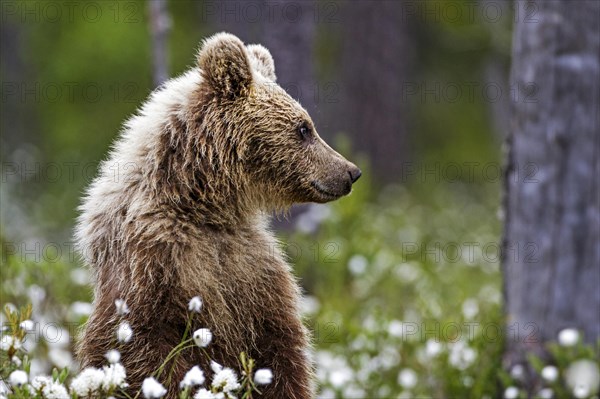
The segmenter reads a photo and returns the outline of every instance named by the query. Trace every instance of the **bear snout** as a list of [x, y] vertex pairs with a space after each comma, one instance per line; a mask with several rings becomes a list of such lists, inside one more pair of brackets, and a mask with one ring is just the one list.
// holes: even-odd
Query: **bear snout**
[[356, 166], [354, 165], [353, 164], [348, 172], [352, 184], [354, 183], [361, 177], [362, 173], [360, 169]]

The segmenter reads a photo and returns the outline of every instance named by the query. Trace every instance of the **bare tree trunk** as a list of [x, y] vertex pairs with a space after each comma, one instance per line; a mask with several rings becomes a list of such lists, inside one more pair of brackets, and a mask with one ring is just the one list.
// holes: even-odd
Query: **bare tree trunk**
[[167, 9], [166, 0], [149, 0], [148, 3], [150, 19], [150, 25], [152, 46], [153, 64], [153, 79], [156, 86], [158, 86], [164, 82], [169, 78], [168, 67], [168, 61], [167, 40], [171, 24], [171, 20]]
[[410, 152], [407, 137], [409, 129], [407, 106], [401, 95], [404, 84], [410, 82], [411, 66], [414, 56], [413, 37], [406, 18], [403, 13], [404, 2], [396, 0], [382, 0], [378, 1], [361, 0], [344, 2], [342, 12], [344, 28], [344, 47], [342, 56], [339, 113], [342, 130], [351, 136], [356, 149], [368, 154], [374, 170], [374, 175], [384, 182], [398, 181], [402, 166]]
[[311, 115], [315, 114], [316, 106], [313, 94], [316, 82], [313, 69], [314, 57], [314, 43], [316, 26], [313, 7], [317, 7], [317, 1], [270, 0], [265, 2], [273, 9], [273, 18], [272, 23], [264, 24], [262, 43], [269, 49], [273, 56], [276, 64], [276, 74], [280, 85], [293, 97], [299, 100]]
[[600, 32], [599, 27], [600, 1], [547, 1], [516, 2], [516, 21], [513, 48], [512, 83], [517, 89], [512, 104], [512, 131], [508, 139], [505, 209], [506, 219], [502, 264], [505, 280], [505, 298], [508, 338], [505, 360], [511, 364], [523, 361], [526, 351], [543, 352], [543, 343], [554, 340], [561, 329], [571, 327], [583, 331], [587, 342], [595, 342], [600, 335], [600, 136], [599, 127], [600, 59]]
[[274, 58], [277, 83], [285, 89], [305, 107], [312, 116], [316, 108], [313, 94], [316, 82], [313, 69], [314, 55], [313, 51], [316, 28], [315, 11], [318, 6], [318, 1], [312, 0], [295, 1], [289, 0], [263, 0], [250, 2], [243, 0], [230, 0], [222, 2], [216, 2], [204, 6], [202, 15], [207, 18], [214, 29], [227, 31], [240, 37], [247, 44], [260, 43], [268, 49]]

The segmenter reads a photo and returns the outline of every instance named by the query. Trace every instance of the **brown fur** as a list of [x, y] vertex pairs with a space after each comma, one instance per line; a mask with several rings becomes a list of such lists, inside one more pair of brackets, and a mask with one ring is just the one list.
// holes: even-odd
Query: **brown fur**
[[[214, 339], [206, 349], [214, 360], [226, 366], [237, 367], [239, 354], [243, 351], [256, 360], [258, 367], [272, 368], [275, 381], [264, 389], [263, 398], [310, 398], [314, 395], [312, 366], [307, 357], [309, 336], [301, 321], [298, 305], [301, 292], [267, 225], [267, 214], [300, 202], [327, 202], [349, 193], [353, 181], [361, 175], [359, 170], [325, 144], [318, 136], [306, 111], [276, 84], [272, 56], [260, 45], [245, 46], [237, 37], [221, 33], [206, 40], [198, 55], [198, 67], [187, 73], [196, 83], [169, 82], [152, 96], [139, 115], [128, 121], [121, 137], [84, 200], [77, 233], [81, 251], [95, 273], [95, 307], [85, 329], [78, 352], [83, 366], [99, 366], [105, 363], [104, 355], [110, 348], [119, 348], [132, 390], [138, 389], [144, 378], [152, 375], [172, 348], [180, 342], [185, 329], [188, 300], [197, 294], [205, 302], [202, 311], [193, 318], [193, 330], [202, 327], [211, 329]], [[169, 388], [168, 398], [176, 398], [179, 382], [193, 365], [199, 364], [205, 372], [211, 371], [205, 357], [197, 347], [178, 357], [171, 380], [164, 374], [159, 380]], [[119, 321], [113, 301], [120, 298], [125, 300], [132, 311], [123, 317], [130, 322], [135, 335], [130, 343], [117, 344], [115, 332]], [[304, 139], [297, 129], [303, 123], [314, 131]]]

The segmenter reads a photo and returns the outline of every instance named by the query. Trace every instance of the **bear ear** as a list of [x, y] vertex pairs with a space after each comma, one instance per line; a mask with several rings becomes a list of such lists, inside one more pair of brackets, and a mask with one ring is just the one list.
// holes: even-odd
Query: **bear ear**
[[274, 61], [268, 49], [263, 46], [259, 44], [254, 44], [246, 46], [249, 54], [250, 54], [251, 63], [255, 70], [268, 79], [274, 82], [276, 81], [276, 77], [275, 70]]
[[201, 69], [202, 76], [212, 89], [219, 95], [231, 99], [247, 94], [252, 82], [252, 71], [248, 55], [245, 47], [241, 40], [234, 35], [222, 32], [214, 35], [204, 41], [198, 55], [198, 64]]

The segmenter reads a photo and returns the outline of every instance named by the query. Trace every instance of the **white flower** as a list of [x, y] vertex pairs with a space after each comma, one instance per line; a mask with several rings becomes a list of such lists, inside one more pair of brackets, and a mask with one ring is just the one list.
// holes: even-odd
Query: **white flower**
[[439, 342], [433, 339], [429, 339], [426, 343], [425, 352], [428, 358], [433, 358], [437, 356], [441, 351], [442, 349], [442, 344]]
[[473, 377], [466, 375], [468, 376], [464, 376], [462, 380], [464, 386], [466, 387], [470, 387], [473, 385], [474, 381]]
[[465, 300], [462, 306], [462, 312], [466, 319], [471, 319], [475, 317], [479, 312], [479, 306], [477, 300], [472, 298], [470, 298]]
[[116, 299], [115, 302], [116, 310], [118, 315], [124, 315], [130, 312], [127, 304], [126, 303], [123, 299]]
[[273, 379], [273, 374], [271, 370], [267, 368], [263, 368], [256, 371], [254, 376], [254, 380], [256, 384], [261, 385], [266, 385], [271, 383]]
[[65, 387], [61, 384], [57, 382], [52, 381], [44, 386], [42, 390], [43, 396], [46, 399], [71, 399]]
[[133, 335], [133, 331], [129, 323], [125, 321], [121, 322], [117, 330], [117, 341], [122, 342], [126, 343], [130, 341]]
[[53, 381], [51, 377], [45, 376], [37, 376], [32, 379], [31, 384], [30, 384], [35, 391], [39, 391], [43, 389], [43, 387], [52, 383]]
[[525, 373], [525, 369], [524, 369], [523, 365], [519, 364], [515, 364], [511, 369], [510, 373], [513, 378], [518, 380], [522, 379]]
[[31, 320], [24, 320], [19, 324], [20, 328], [26, 331], [30, 331], [34, 329], [34, 322]]
[[5, 399], [10, 391], [8, 387], [4, 381], [0, 380], [0, 398]]
[[193, 366], [186, 374], [180, 384], [180, 387], [183, 388], [192, 387], [197, 385], [201, 385], [205, 382], [205, 377], [203, 371], [197, 366]]
[[110, 350], [104, 355], [110, 364], [112, 364], [119, 363], [121, 356], [119, 351], [114, 349]]
[[450, 346], [449, 361], [450, 364], [460, 370], [464, 370], [470, 366], [475, 361], [477, 357], [477, 353], [473, 349], [469, 347], [462, 341], [458, 341]]
[[553, 390], [550, 388], [543, 388], [537, 393], [537, 397], [538, 397], [541, 399], [551, 399], [553, 398], [554, 394]]
[[319, 310], [321, 305], [320, 304], [318, 299], [313, 296], [304, 296], [301, 298], [300, 305], [301, 313], [305, 315], [311, 315], [316, 314]]
[[216, 397], [216, 395], [215, 395], [206, 389], [202, 388], [203, 389], [198, 390], [194, 396], [194, 399], [215, 399]]
[[417, 383], [418, 379], [416, 372], [409, 368], [405, 368], [400, 371], [400, 372], [398, 376], [398, 383], [403, 387], [407, 389], [411, 389], [415, 387]]
[[48, 352], [48, 358], [57, 368], [61, 369], [66, 368], [71, 366], [73, 362], [72, 354], [70, 350], [59, 348], [51, 348]]
[[240, 388], [240, 384], [238, 382], [236, 373], [230, 368], [224, 368], [216, 374], [213, 378], [212, 387], [222, 391], [228, 393], [237, 389]]
[[391, 336], [398, 337], [402, 337], [404, 333], [404, 323], [398, 320], [393, 320], [389, 323], [388, 328], [388, 332]]
[[579, 332], [575, 329], [571, 328], [567, 328], [560, 331], [558, 335], [558, 340], [559, 344], [566, 347], [570, 347], [576, 345], [579, 341], [580, 337]]
[[200, 328], [193, 333], [193, 339], [196, 345], [200, 347], [205, 347], [209, 345], [212, 339], [212, 334], [210, 330], [206, 328]]
[[0, 341], [0, 349], [6, 351], [10, 350], [10, 348], [17, 350], [21, 348], [22, 344], [20, 340], [10, 335], [4, 335]]
[[202, 299], [198, 296], [194, 296], [189, 302], [188, 309], [193, 312], [199, 313], [201, 310], [203, 303]]
[[88, 316], [92, 313], [93, 309], [93, 305], [90, 303], [86, 302], [76, 301], [71, 304], [70, 309], [69, 309], [73, 317], [73, 318], [77, 318], [81, 317]]
[[590, 391], [588, 386], [582, 385], [580, 385], [573, 388], [573, 395], [578, 399], [582, 399], [587, 398], [589, 397], [591, 392]]
[[519, 390], [517, 387], [511, 386], [510, 385], [504, 392], [504, 398], [507, 399], [514, 399], [518, 398], [519, 394]]
[[105, 373], [101, 370], [93, 367], [88, 367], [82, 371], [72, 380], [71, 385], [71, 390], [79, 396], [84, 397], [90, 396], [95, 393], [101, 387], [105, 377]]
[[108, 365], [103, 367], [104, 379], [102, 385], [104, 390], [108, 390], [113, 389], [118, 387], [122, 388], [128, 386], [125, 382], [126, 376], [126, 371], [124, 367], [119, 363]]
[[337, 369], [332, 370], [329, 376], [329, 381], [331, 385], [335, 388], [340, 389], [349, 383], [353, 378], [353, 372], [351, 368], [343, 366]]
[[26, 372], [21, 370], [14, 370], [9, 376], [9, 381], [11, 385], [16, 386], [20, 386], [27, 383], [28, 379], [28, 376]]
[[541, 371], [541, 375], [543, 379], [549, 382], [553, 382], [557, 380], [559, 374], [558, 369], [554, 366], [548, 365], [550, 366], [545, 366]]
[[565, 371], [565, 379], [568, 385], [573, 391], [574, 396], [578, 398], [583, 397], [587, 397], [597, 392], [600, 385], [600, 371], [596, 362], [586, 359], [578, 360], [572, 363]]
[[212, 370], [215, 374], [220, 372], [223, 368], [223, 366], [216, 362], [212, 360], [211, 361], [211, 368]]
[[14, 355], [11, 360], [11, 362], [15, 364], [18, 367], [20, 367], [22, 363], [21, 359], [18, 356]]
[[348, 268], [350, 272], [354, 275], [359, 275], [363, 274], [366, 270], [368, 265], [368, 260], [362, 255], [353, 255], [348, 262]]
[[159, 383], [156, 379], [151, 377], [145, 379], [142, 384], [142, 391], [145, 398], [150, 399], [155, 399], [163, 397], [167, 391], [163, 385]]

